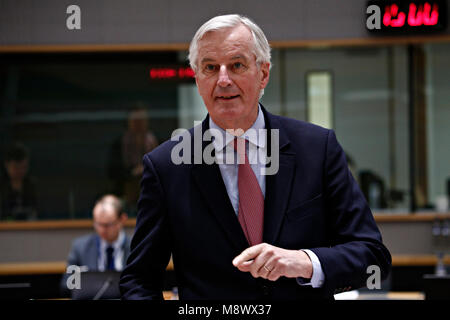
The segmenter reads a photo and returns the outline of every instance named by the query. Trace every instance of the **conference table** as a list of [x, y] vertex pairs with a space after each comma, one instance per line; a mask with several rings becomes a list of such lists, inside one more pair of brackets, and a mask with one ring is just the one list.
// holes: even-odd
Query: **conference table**
[[[0, 263], [0, 276], [17, 276], [34, 275], [57, 274], [63, 274], [66, 269], [66, 261], [50, 261], [48, 262], [35, 262], [13, 263]], [[379, 291], [371, 292], [354, 290], [335, 295], [335, 300], [424, 300], [426, 295], [422, 292], [415, 291], [397, 292], [389, 292]], [[393, 256], [393, 265], [399, 266], [406, 265], [431, 265], [436, 263], [436, 257], [432, 255], [423, 255], [419, 256], [405, 255]], [[177, 298], [172, 291], [164, 291], [163, 293], [164, 299], [168, 300], [177, 299]], [[166, 270], [171, 272], [173, 269], [173, 264], [171, 259]], [[445, 256], [445, 262], [450, 265], [450, 256]]]

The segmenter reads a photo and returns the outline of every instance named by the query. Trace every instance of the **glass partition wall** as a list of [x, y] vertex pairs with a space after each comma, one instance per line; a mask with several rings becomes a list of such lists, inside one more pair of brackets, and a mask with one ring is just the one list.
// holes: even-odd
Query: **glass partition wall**
[[[105, 193], [115, 193], [122, 197], [131, 216], [135, 216], [140, 174], [139, 164], [144, 150], [150, 150], [170, 137], [174, 129], [192, 127], [195, 121], [203, 120], [206, 112], [186, 62], [186, 52], [150, 52], [146, 53], [50, 54], [0, 54], [0, 143], [1, 173], [0, 220], [88, 218], [96, 198]], [[448, 86], [450, 78], [450, 43], [408, 46], [400, 45], [388, 46], [273, 49], [270, 81], [261, 102], [270, 112], [318, 124], [333, 129], [345, 151], [350, 168], [374, 212], [403, 213], [437, 209], [436, 204], [444, 204], [449, 195], [450, 181], [450, 111]], [[31, 204], [36, 206], [36, 214], [12, 213], [5, 208], [14, 189], [8, 187], [8, 173], [13, 162], [26, 173], [23, 208]], [[142, 139], [131, 132], [145, 132]]]

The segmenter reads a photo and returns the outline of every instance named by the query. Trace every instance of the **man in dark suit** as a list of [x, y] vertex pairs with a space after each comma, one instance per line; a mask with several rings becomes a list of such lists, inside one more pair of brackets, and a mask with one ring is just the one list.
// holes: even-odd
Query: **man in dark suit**
[[[123, 211], [123, 207], [120, 199], [113, 195], [103, 195], [96, 203], [93, 210], [93, 222], [96, 233], [90, 234], [74, 239], [72, 246], [67, 259], [67, 267], [74, 265], [80, 267], [80, 271], [122, 271], [125, 265], [130, 252], [130, 239], [123, 230], [124, 224], [127, 219], [127, 214]], [[61, 288], [66, 295], [68, 293], [66, 284], [69, 274], [65, 274], [61, 282]]]
[[236, 15], [214, 17], [200, 27], [190, 45], [189, 60], [196, 74], [196, 84], [209, 113], [202, 124], [166, 142], [144, 157], [144, 167], [135, 233], [131, 246], [131, 253], [121, 277], [120, 287], [123, 299], [161, 299], [165, 268], [172, 254], [181, 299], [269, 299], [332, 298], [335, 293], [365, 286], [369, 277], [368, 266], [375, 266], [381, 279], [386, 277], [391, 264], [391, 257], [384, 245], [368, 205], [348, 169], [344, 153], [337, 141], [334, 132], [311, 124], [270, 114], [258, 102], [269, 80], [270, 64], [270, 47], [261, 29], [249, 19]]

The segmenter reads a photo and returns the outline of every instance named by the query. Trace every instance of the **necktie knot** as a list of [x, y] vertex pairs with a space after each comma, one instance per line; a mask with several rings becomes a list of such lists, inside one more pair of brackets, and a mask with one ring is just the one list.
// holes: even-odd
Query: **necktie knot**
[[247, 162], [248, 162], [246, 148], [246, 144], [249, 142], [245, 139], [236, 137], [234, 140], [234, 148], [237, 153], [239, 157], [239, 164], [243, 164]]

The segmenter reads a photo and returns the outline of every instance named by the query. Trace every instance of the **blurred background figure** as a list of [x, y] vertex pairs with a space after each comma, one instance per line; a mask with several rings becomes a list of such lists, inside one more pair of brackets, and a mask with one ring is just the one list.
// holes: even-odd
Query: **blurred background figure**
[[[113, 195], [103, 195], [96, 203], [93, 210], [93, 225], [96, 232], [75, 239], [72, 243], [71, 249], [67, 259], [67, 266], [74, 265], [81, 267], [81, 271], [121, 271], [124, 267], [130, 251], [130, 239], [123, 229], [128, 216], [124, 211], [122, 203], [120, 199]], [[66, 283], [69, 274], [65, 274], [62, 279], [61, 286], [63, 293], [68, 293]]]
[[30, 155], [28, 149], [22, 144], [17, 142], [10, 145], [6, 150], [3, 164], [5, 169], [0, 178], [0, 220], [33, 220], [37, 218], [37, 207], [36, 184], [35, 179], [29, 175], [29, 167]]
[[109, 169], [110, 175], [113, 179], [115, 184], [113, 191], [124, 199], [127, 211], [133, 215], [136, 210], [136, 205], [139, 195], [140, 185], [140, 181], [143, 170], [142, 161], [143, 156], [152, 150], [158, 145], [158, 141], [154, 134], [149, 130], [148, 121], [148, 115], [147, 110], [143, 107], [139, 106], [129, 113], [127, 125], [127, 129], [120, 139], [113, 145]]

